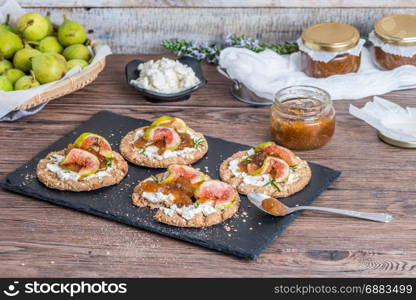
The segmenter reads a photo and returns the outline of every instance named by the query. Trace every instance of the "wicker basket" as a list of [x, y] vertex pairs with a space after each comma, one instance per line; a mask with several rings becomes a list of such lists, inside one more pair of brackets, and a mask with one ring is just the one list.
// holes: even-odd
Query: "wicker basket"
[[74, 75], [57, 84], [52, 86], [46, 90], [37, 95], [15, 109], [16, 110], [26, 110], [46, 102], [59, 98], [63, 96], [71, 93], [84, 87], [94, 81], [97, 77], [100, 72], [104, 69], [105, 65], [105, 56], [95, 64], [86, 69], [81, 72]]

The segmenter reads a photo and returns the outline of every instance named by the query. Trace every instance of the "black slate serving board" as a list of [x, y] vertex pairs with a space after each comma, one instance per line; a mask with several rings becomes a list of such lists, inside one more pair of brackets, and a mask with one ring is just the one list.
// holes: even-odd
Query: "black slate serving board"
[[[116, 151], [122, 138], [128, 131], [150, 124], [145, 120], [132, 118], [105, 111], [100, 111], [79, 127], [38, 154], [31, 160], [13, 172], [7, 175], [0, 183], [3, 188], [22, 194], [129, 225], [196, 244], [205, 247], [241, 257], [251, 259], [255, 258], [275, 239], [279, 236], [288, 225], [296, 219], [299, 214], [295, 213], [284, 217], [275, 217], [269, 216], [253, 207], [249, 207], [247, 198], [242, 196], [242, 202], [238, 215], [218, 225], [200, 229], [174, 227], [157, 222], [151, 219], [155, 212], [147, 208], [136, 208], [131, 203], [131, 194], [137, 182], [161, 171], [160, 169], [150, 169], [129, 164], [129, 172], [126, 178], [118, 185], [101, 189], [96, 191], [76, 193], [53, 190], [47, 188], [37, 180], [35, 171], [38, 161], [52, 151], [63, 149], [80, 134], [87, 131], [99, 134], [107, 138]], [[312, 180], [306, 188], [297, 194], [281, 199], [286, 204], [290, 206], [299, 205], [309, 205], [339, 176], [340, 172], [311, 162]], [[194, 165], [213, 178], [218, 178], [218, 169], [221, 162], [234, 153], [241, 150], [249, 149], [249, 146], [227, 141], [218, 138], [208, 137], [209, 151], [207, 155]], [[224, 230], [226, 225], [232, 227], [231, 231]]]

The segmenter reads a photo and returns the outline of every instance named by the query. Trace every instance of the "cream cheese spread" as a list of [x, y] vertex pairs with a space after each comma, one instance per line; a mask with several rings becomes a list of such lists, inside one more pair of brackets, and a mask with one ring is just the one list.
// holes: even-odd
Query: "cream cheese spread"
[[[142, 154], [148, 157], [160, 160], [168, 158], [180, 156], [181, 157], [187, 157], [191, 158], [193, 152], [198, 151], [196, 150], [198, 149], [194, 148], [187, 147], [181, 150], [174, 151], [168, 150], [164, 151], [164, 153], [160, 154], [158, 154], [158, 152], [159, 148], [151, 145], [141, 149], [137, 148], [134, 148], [139, 151], [143, 151]], [[135, 136], [132, 142], [130, 143], [134, 144], [136, 140], [140, 139], [144, 134], [144, 131], [145, 130], [141, 129], [136, 131]], [[198, 137], [191, 134], [190, 135], [192, 139], [194, 139], [198, 138]]]
[[162, 207], [160, 208], [163, 213], [169, 216], [173, 216], [174, 212], [180, 215], [185, 219], [188, 220], [192, 219], [195, 215], [202, 212], [205, 216], [207, 216], [213, 213], [217, 212], [217, 210], [213, 207], [213, 203], [212, 201], [208, 201], [200, 204], [198, 206], [192, 205], [185, 206], [181, 207], [178, 207], [174, 204], [168, 208], [166, 207]]
[[[46, 165], [46, 169], [58, 175], [58, 177], [62, 180], [70, 180], [77, 181], [79, 180], [81, 176], [76, 172], [75, 172], [68, 170], [62, 169], [59, 165], [62, 160], [64, 160], [64, 156], [60, 155], [53, 155], [49, 158], [51, 158], [53, 162]], [[89, 180], [93, 178], [102, 178], [106, 176], [110, 176], [112, 175], [107, 172], [113, 168], [111, 167], [110, 167], [93, 174], [87, 176], [82, 179], [83, 180]]]

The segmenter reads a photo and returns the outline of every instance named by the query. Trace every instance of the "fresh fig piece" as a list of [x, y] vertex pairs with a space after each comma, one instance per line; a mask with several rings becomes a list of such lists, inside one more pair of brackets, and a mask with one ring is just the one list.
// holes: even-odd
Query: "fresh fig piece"
[[85, 45], [79, 44], [73, 44], [75, 45], [71, 45], [64, 49], [63, 53], [62, 53], [65, 58], [67, 61], [75, 59], [81, 59], [87, 62], [91, 59], [91, 54], [89, 50]]
[[47, 36], [50, 29], [48, 21], [46, 18], [37, 13], [27, 13], [21, 16], [16, 24], [18, 31], [21, 32], [24, 38], [29, 41], [37, 41], [42, 39]]
[[57, 38], [53, 36], [48, 36], [46, 37], [40, 41], [37, 47], [38, 50], [44, 53], [62, 53], [63, 49], [64, 49], [62, 45], [59, 43]]
[[265, 174], [270, 174], [276, 182], [283, 182], [287, 181], [288, 178], [290, 173], [290, 168], [288, 164], [283, 160], [275, 157], [269, 156], [264, 161], [261, 167], [253, 172], [249, 172], [249, 175], [254, 176]]
[[216, 205], [220, 205], [222, 207], [229, 206], [235, 200], [236, 196], [236, 192], [232, 186], [224, 182], [217, 180], [208, 180], [201, 183], [195, 191], [193, 196], [201, 203], [209, 201], [213, 201]]
[[0, 58], [0, 75], [3, 75], [6, 70], [13, 68], [13, 64], [10, 61], [3, 58]]
[[5, 75], [0, 75], [0, 91], [13, 91], [13, 85]]
[[64, 14], [64, 22], [59, 26], [58, 33], [58, 38], [60, 43], [64, 46], [69, 46], [75, 44], [82, 44], [86, 41], [87, 37], [87, 34], [85, 28], [76, 22], [74, 21], [68, 20]]
[[7, 59], [11, 58], [17, 51], [23, 48], [23, 43], [19, 36], [9, 31], [2, 31], [4, 32], [0, 32], [0, 57], [3, 57]]
[[7, 69], [4, 73], [4, 74], [9, 80], [12, 84], [15, 84], [16, 81], [22, 77], [25, 76], [25, 73], [22, 71], [18, 69], [13, 68], [11, 69]]
[[13, 58], [13, 63], [15, 67], [25, 72], [27, 72], [31, 70], [32, 69], [32, 65], [31, 58], [36, 56], [42, 54], [41, 52], [33, 48], [27, 43], [26, 43], [24, 48], [16, 52]]
[[74, 147], [89, 151], [93, 150], [95, 152], [106, 158], [112, 158], [112, 149], [110, 143], [103, 137], [93, 133], [87, 132], [82, 134], [76, 139], [74, 143]]
[[31, 72], [31, 75], [27, 75], [23, 76], [16, 81], [14, 85], [15, 90], [24, 90], [39, 86], [40, 84], [35, 78], [33, 72]]
[[266, 143], [259, 144], [255, 149], [256, 152], [263, 152], [269, 155], [283, 159], [286, 163], [287, 161], [288, 165], [292, 167], [298, 164], [300, 161], [292, 151], [284, 147], [278, 145], [273, 142], [264, 142]]
[[181, 139], [179, 135], [173, 128], [156, 126], [158, 127], [151, 127], [146, 130], [145, 135], [146, 140], [147, 140], [154, 143], [157, 142], [164, 141], [166, 149], [167, 150], [174, 150], [178, 148], [181, 143]]
[[65, 59], [62, 55], [55, 53], [43, 53], [32, 58], [32, 65], [35, 76], [38, 81], [42, 84], [58, 80], [62, 78], [66, 74], [67, 70], [67, 63]]
[[93, 154], [87, 151], [76, 148], [72, 148], [61, 163], [61, 166], [76, 165], [80, 167], [78, 173], [81, 177], [85, 177], [95, 173], [99, 170], [100, 166], [100, 162], [98, 158]]
[[155, 120], [151, 125], [151, 127], [161, 126], [164, 127], [169, 127], [173, 128], [179, 132], [183, 132], [186, 131], [187, 127], [186, 123], [181, 119], [176, 117], [164, 116], [162, 116]]
[[169, 176], [164, 179], [161, 183], [166, 184], [166, 183], [170, 183], [175, 181], [179, 178], [181, 177], [187, 179], [192, 184], [196, 184], [205, 180], [205, 175], [201, 172], [189, 166], [185, 165], [170, 165], [167, 170], [169, 174]]
[[68, 70], [70, 70], [75, 67], [78, 66], [82, 69], [81, 70], [88, 66], [89, 64], [85, 61], [81, 59], [71, 59], [73, 60], [69, 60], [67, 64], [68, 64]]

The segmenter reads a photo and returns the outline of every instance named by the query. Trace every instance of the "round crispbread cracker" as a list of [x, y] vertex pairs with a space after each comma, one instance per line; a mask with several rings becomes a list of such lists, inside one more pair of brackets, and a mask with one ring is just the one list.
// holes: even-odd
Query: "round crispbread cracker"
[[[154, 219], [162, 223], [174, 226], [181, 227], [190, 227], [199, 228], [206, 227], [218, 224], [230, 218], [238, 211], [240, 204], [240, 199], [238, 193], [236, 193], [236, 198], [231, 206], [223, 210], [216, 210], [218, 211], [207, 216], [202, 213], [198, 213], [189, 220], [185, 219], [179, 214], [175, 212], [172, 216], [166, 214], [159, 208], [164, 207], [168, 207], [163, 203], [153, 203], [149, 201], [142, 196], [143, 192], [140, 186], [140, 181], [134, 189], [132, 196], [132, 202], [135, 206], [142, 207], [149, 207], [153, 209], [159, 209], [154, 216]], [[164, 173], [159, 174], [155, 177], [161, 178]], [[207, 179], [211, 179], [208, 176]]]
[[203, 134], [196, 132], [188, 127], [188, 132], [197, 137], [203, 139], [204, 145], [191, 153], [189, 153], [186, 157], [178, 156], [166, 158], [160, 160], [146, 156], [140, 152], [133, 144], [135, 135], [138, 130], [142, 130], [147, 127], [140, 127], [130, 132], [122, 138], [120, 145], [120, 151], [124, 158], [130, 162], [137, 165], [142, 166], [153, 168], [166, 168], [170, 165], [175, 164], [185, 164], [189, 165], [194, 163], [201, 159], [208, 151], [208, 143]]
[[272, 197], [287, 197], [296, 193], [302, 190], [309, 182], [311, 178], [311, 170], [307, 162], [303, 160], [300, 161], [296, 173], [299, 177], [298, 180], [290, 184], [286, 183], [282, 183], [278, 184], [282, 187], [281, 191], [276, 190], [272, 185], [264, 186], [258, 186], [246, 184], [243, 182], [243, 178], [239, 176], [235, 176], [229, 168], [230, 162], [235, 159], [241, 159], [247, 155], [247, 151], [239, 151], [228, 158], [220, 165], [220, 169], [219, 171], [221, 180], [228, 183], [234, 187], [240, 193], [246, 195], [251, 192], [263, 193]]
[[82, 180], [78, 181], [74, 180], [63, 180], [55, 173], [46, 168], [47, 164], [55, 162], [50, 157], [54, 155], [65, 155], [65, 150], [55, 152], [51, 152], [44, 158], [39, 161], [36, 172], [38, 180], [48, 187], [54, 189], [78, 192], [95, 190], [100, 188], [117, 184], [127, 175], [128, 169], [128, 164], [118, 152], [112, 151], [113, 155], [113, 168], [107, 172], [111, 175], [99, 178], [95, 177], [88, 180]]

